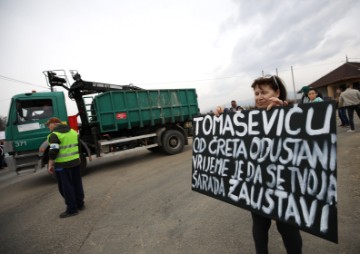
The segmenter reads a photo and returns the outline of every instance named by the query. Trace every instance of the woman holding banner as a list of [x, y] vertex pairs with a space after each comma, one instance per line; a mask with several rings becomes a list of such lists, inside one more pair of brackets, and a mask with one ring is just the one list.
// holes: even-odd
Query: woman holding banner
[[[269, 110], [275, 106], [285, 106], [289, 103], [286, 102], [287, 92], [283, 81], [279, 77], [274, 75], [272, 76], [269, 75], [255, 79], [251, 87], [253, 87], [255, 99], [255, 107], [258, 109], [265, 109]], [[253, 227], [252, 228], [256, 251], [257, 254], [263, 254], [268, 253], [268, 234], [271, 224], [271, 219], [252, 212]], [[292, 254], [302, 253], [302, 240], [299, 229], [288, 224], [278, 221], [276, 221], [277, 228], [282, 237], [287, 253]], [[215, 115], [222, 114], [224, 110], [222, 107], [218, 107], [214, 111]]]

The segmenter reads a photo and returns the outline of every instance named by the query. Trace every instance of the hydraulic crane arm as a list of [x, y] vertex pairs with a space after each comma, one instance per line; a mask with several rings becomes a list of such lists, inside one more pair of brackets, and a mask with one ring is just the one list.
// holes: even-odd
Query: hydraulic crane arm
[[[70, 86], [65, 74], [60, 76], [55, 71], [46, 71], [44, 73], [47, 78], [48, 83], [52, 89], [54, 86], [60, 86], [64, 88], [70, 92], [70, 93], [75, 92], [79, 92], [83, 95], [85, 95], [104, 92], [114, 90], [143, 90], [142, 88], [132, 85], [133, 84], [127, 85], [117, 85], [98, 82], [91, 82], [82, 80], [80, 74], [74, 71], [71, 71], [73, 79], [76, 81]], [[65, 73], [64, 71], [61, 72]]]
[[95, 93], [99, 93], [114, 90], [143, 90], [142, 88], [132, 85], [116, 85], [104, 83], [83, 81], [79, 73], [72, 71], [71, 70], [72, 76], [75, 81], [72, 85], [69, 90], [70, 92], [75, 91], [80, 91], [82, 95], [86, 95]]
[[[90, 132], [91, 127], [86, 113], [86, 109], [85, 104], [83, 98], [84, 95], [95, 94], [115, 90], [143, 90], [142, 88], [132, 85], [117, 85], [95, 82], [91, 82], [82, 80], [80, 74], [75, 71], [70, 71], [75, 82], [70, 86], [70, 85], [66, 76], [65, 71], [45, 71], [44, 73], [47, 79], [47, 81], [52, 91], [53, 91], [53, 87], [59, 86], [65, 88], [68, 92], [69, 98], [74, 99], [77, 105], [82, 124], [82, 130], [86, 132]], [[61, 73], [61, 75], [58, 74]]]

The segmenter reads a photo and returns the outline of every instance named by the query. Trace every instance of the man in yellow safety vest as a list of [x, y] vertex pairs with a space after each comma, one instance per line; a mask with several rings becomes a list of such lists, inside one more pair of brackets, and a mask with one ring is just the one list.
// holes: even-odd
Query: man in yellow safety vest
[[54, 117], [49, 119], [46, 123], [51, 132], [48, 136], [48, 142], [50, 147], [49, 152], [48, 172], [52, 174], [55, 173], [57, 178], [59, 191], [65, 200], [67, 208], [59, 217], [64, 218], [71, 216], [77, 215], [79, 210], [84, 210], [84, 193], [80, 171], [80, 157], [78, 137], [78, 133], [72, 129], [67, 125], [62, 123], [60, 119]]

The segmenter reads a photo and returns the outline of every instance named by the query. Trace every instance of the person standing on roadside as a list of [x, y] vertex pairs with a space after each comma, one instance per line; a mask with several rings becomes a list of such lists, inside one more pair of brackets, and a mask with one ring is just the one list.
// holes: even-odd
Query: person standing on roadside
[[309, 103], [317, 102], [321, 102], [324, 100], [320, 97], [322, 96], [319, 96], [319, 92], [314, 88], [310, 88], [307, 93], [307, 95], [309, 99]]
[[341, 104], [340, 106], [339, 98], [341, 94], [344, 90], [344, 89], [345, 88], [341, 87], [336, 90], [336, 103], [338, 111], [338, 115], [341, 122], [340, 127], [349, 127], [349, 121], [347, 115], [346, 110]]
[[349, 120], [350, 130], [347, 131], [349, 132], [355, 132], [355, 128], [353, 119], [355, 110], [357, 114], [360, 119], [360, 91], [355, 89], [353, 89], [353, 85], [351, 84], [347, 84], [346, 87], [347, 87], [345, 91], [341, 93], [340, 97], [339, 98], [339, 104], [340, 106], [344, 106], [347, 110]]
[[301, 104], [308, 103], [309, 101], [308, 95], [307, 95], [309, 88], [308, 86], [304, 86], [296, 93], [301, 93], [302, 95], [301, 100], [300, 98], [299, 104]]
[[65, 203], [67, 207], [65, 211], [59, 215], [60, 218], [64, 218], [77, 215], [79, 210], [84, 209], [84, 193], [80, 170], [80, 155], [79, 148], [78, 133], [72, 129], [68, 125], [62, 124], [60, 119], [54, 117], [49, 119], [46, 123], [51, 132], [48, 136], [48, 142], [50, 147], [49, 152], [48, 172], [51, 174], [55, 173], [57, 178], [59, 191], [65, 200]]
[[[270, 75], [253, 80], [252, 87], [254, 91], [255, 103], [255, 108], [260, 109], [265, 109], [269, 110], [275, 106], [285, 106], [289, 104], [286, 102], [287, 92], [284, 83], [278, 76], [268, 76]], [[256, 252], [258, 254], [268, 254], [268, 232], [270, 228], [272, 220], [268, 218], [253, 212], [251, 212], [253, 223], [252, 229]], [[299, 229], [291, 225], [278, 221], [276, 221], [277, 228], [282, 237], [286, 250], [287, 254], [302, 254], [302, 238]], [[225, 111], [220, 107], [218, 107], [214, 110], [214, 114], [217, 116]]]
[[238, 106], [236, 101], [234, 100], [232, 100], [231, 103], [231, 107], [229, 109], [225, 108], [225, 111], [231, 112], [235, 112], [245, 110], [240, 106]]
[[3, 144], [1, 140], [0, 145], [0, 169], [3, 169], [4, 159], [4, 153]]

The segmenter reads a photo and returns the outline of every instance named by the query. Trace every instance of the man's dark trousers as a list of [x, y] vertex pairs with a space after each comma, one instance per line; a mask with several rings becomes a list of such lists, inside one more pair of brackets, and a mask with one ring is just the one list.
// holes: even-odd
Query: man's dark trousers
[[83, 207], [84, 203], [84, 194], [82, 182], [81, 178], [80, 167], [78, 166], [68, 168], [56, 168], [56, 174], [58, 182], [58, 186], [60, 194], [64, 197], [67, 208], [67, 213], [73, 213], [78, 211], [78, 209]]

